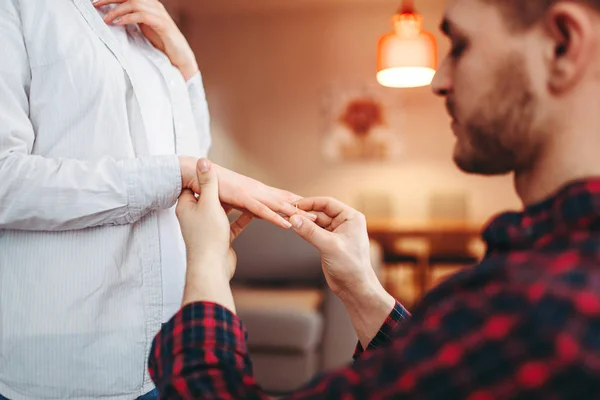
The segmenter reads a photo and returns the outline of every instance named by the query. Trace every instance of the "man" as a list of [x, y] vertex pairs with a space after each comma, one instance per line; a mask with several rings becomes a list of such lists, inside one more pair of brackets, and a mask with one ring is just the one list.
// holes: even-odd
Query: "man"
[[[350, 208], [332, 199], [304, 199], [298, 202], [300, 208], [317, 214], [316, 224], [300, 216], [291, 218], [297, 232], [321, 251], [324, 272], [330, 287], [344, 301], [360, 339], [355, 364], [318, 378], [290, 397], [294, 399], [506, 399], [583, 399], [600, 397], [600, 163], [597, 158], [600, 141], [600, 0], [449, 0], [442, 28], [452, 42], [452, 50], [441, 64], [433, 85], [435, 93], [445, 96], [456, 140], [454, 159], [463, 171], [488, 175], [514, 173], [516, 189], [524, 204], [524, 211], [500, 215], [483, 232], [489, 248], [481, 264], [457, 274], [426, 295], [411, 316], [382, 289], [369, 265], [364, 217]], [[236, 316], [228, 285], [235, 263], [229, 248], [227, 222], [219, 207], [215, 174], [199, 173], [203, 188], [199, 203], [188, 193], [180, 201], [179, 216], [190, 254], [183, 308], [162, 330], [154, 342], [150, 363], [151, 374], [163, 398], [267, 399], [253, 380], [243, 324]], [[194, 221], [210, 218], [216, 235], [212, 244], [198, 240], [209, 228], [195, 226]]]
[[[180, 306], [185, 275], [185, 249], [173, 207], [183, 187], [199, 191], [195, 169], [197, 157], [206, 156], [210, 143], [208, 110], [198, 65], [186, 40], [158, 0], [110, 0], [34, 1], [6, 0], [0, 1], [0, 399], [82, 399], [97, 398], [130, 400], [152, 392], [153, 386], [145, 367], [152, 337]], [[219, 167], [222, 202], [246, 211], [245, 220], [253, 213], [285, 227], [290, 223], [276, 213], [293, 215], [295, 195], [268, 187]]]

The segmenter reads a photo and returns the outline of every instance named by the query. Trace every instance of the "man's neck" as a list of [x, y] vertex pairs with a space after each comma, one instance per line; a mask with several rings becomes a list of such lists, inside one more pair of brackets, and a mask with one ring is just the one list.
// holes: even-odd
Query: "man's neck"
[[557, 140], [538, 156], [536, 162], [531, 168], [515, 172], [514, 180], [516, 191], [522, 202], [526, 206], [539, 202], [551, 196], [564, 186], [573, 181], [600, 176], [600, 161], [598, 157], [600, 150], [600, 134], [589, 135], [579, 130], [562, 136], [563, 140]]

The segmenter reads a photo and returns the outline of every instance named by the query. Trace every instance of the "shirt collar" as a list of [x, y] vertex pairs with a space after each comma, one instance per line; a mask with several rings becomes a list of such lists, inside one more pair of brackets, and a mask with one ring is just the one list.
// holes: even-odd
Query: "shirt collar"
[[484, 231], [483, 236], [488, 245], [489, 250], [502, 250], [535, 247], [542, 247], [548, 244], [558, 237], [564, 237], [568, 238], [579, 232], [588, 232], [596, 229], [600, 230], [600, 177], [583, 180], [575, 181], [566, 185], [552, 196], [538, 203], [527, 207], [521, 212], [508, 212], [500, 215], [493, 220]]

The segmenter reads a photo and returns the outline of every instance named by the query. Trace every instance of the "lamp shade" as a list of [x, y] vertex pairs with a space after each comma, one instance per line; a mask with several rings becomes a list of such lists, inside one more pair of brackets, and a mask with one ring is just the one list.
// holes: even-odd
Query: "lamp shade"
[[422, 30], [423, 20], [419, 14], [412, 12], [402, 12], [395, 15], [392, 19], [394, 31], [386, 34], [381, 37], [378, 44], [377, 75], [377, 80], [382, 86], [400, 88], [426, 86], [432, 82], [437, 66], [437, 46], [434, 36], [429, 32]]

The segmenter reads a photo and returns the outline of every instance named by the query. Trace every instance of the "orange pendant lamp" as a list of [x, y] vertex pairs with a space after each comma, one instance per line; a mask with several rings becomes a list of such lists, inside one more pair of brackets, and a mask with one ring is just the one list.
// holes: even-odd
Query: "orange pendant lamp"
[[379, 39], [377, 61], [377, 80], [382, 86], [398, 88], [418, 87], [430, 85], [434, 76], [437, 65], [437, 47], [435, 38], [433, 34], [422, 29], [423, 19], [415, 10], [413, 0], [404, 0], [397, 13], [392, 19], [393, 31], [384, 35]]

